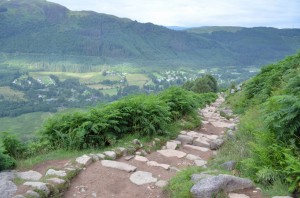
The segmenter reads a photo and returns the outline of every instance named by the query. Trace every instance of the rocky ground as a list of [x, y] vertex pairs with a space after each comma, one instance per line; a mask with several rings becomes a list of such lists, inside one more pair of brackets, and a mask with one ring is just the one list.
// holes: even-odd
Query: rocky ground
[[[197, 166], [206, 167], [207, 161], [215, 155], [217, 151], [222, 145], [226, 136], [234, 135], [234, 133], [238, 119], [234, 117], [228, 120], [220, 116], [219, 109], [225, 98], [220, 96], [214, 103], [198, 112], [202, 115], [202, 127], [193, 131], [182, 131], [176, 139], [168, 141], [161, 149], [154, 152], [148, 153], [143, 149], [143, 145], [137, 140], [133, 140], [133, 144], [139, 149], [132, 155], [128, 154], [128, 150], [124, 148], [118, 148], [113, 151], [108, 151], [103, 153], [84, 155], [78, 158], [74, 161], [51, 161], [33, 168], [34, 171], [26, 172], [6, 172], [0, 173], [0, 192], [3, 192], [0, 197], [21, 197], [25, 196], [36, 197], [40, 196], [33, 190], [38, 189], [47, 196], [53, 190], [53, 186], [63, 187], [68, 182], [68, 178], [73, 174], [79, 173], [71, 182], [68, 189], [60, 196], [68, 198], [71, 197], [86, 198], [101, 197], [105, 198], [114, 197], [131, 198], [135, 197], [140, 198], [161, 198], [168, 197], [162, 188], [168, 184], [168, 180], [174, 176], [177, 171], [189, 166]], [[196, 197], [210, 198], [215, 193], [221, 190], [225, 190], [230, 198], [258, 198], [262, 197], [260, 189], [254, 187], [250, 180], [228, 175], [214, 175], [202, 173], [193, 175], [191, 179], [195, 183], [190, 192]], [[12, 181], [16, 176], [27, 182], [17, 187]], [[234, 169], [235, 162], [224, 163], [224, 167], [230, 170]], [[159, 138], [154, 140], [155, 141], [148, 143], [154, 146], [160, 142]], [[222, 110], [228, 115], [233, 114], [229, 109]]]

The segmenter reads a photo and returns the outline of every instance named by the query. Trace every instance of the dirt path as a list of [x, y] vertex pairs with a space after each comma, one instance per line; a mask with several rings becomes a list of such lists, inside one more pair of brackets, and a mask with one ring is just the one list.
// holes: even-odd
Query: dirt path
[[[156, 178], [159, 181], [167, 181], [176, 174], [176, 169], [180, 170], [188, 166], [194, 166], [197, 164], [200, 166], [205, 166], [206, 161], [213, 156], [216, 151], [212, 151], [206, 143], [222, 137], [227, 128], [231, 128], [235, 126], [235, 119], [227, 120], [220, 116], [217, 111], [224, 100], [221, 96], [214, 103], [200, 111], [203, 122], [203, 126], [196, 131], [183, 131], [176, 139], [182, 142], [172, 141], [177, 143], [179, 147], [175, 151], [180, 151], [184, 153], [185, 157], [168, 157], [164, 155], [159, 151], [153, 152], [145, 156], [144, 160], [154, 161], [160, 164], [164, 164], [170, 167], [167, 169], [160, 167], [149, 166], [146, 162], [139, 161], [134, 158], [127, 161], [124, 157], [117, 159], [116, 161], [125, 163], [136, 167], [136, 171], [142, 171], [152, 173], [152, 177]], [[158, 183], [154, 182], [147, 183], [142, 185], [138, 185], [132, 182], [130, 178], [134, 173], [103, 166], [99, 160], [98, 162], [94, 163], [84, 170], [73, 180], [71, 185], [64, 195], [65, 198], [77, 197], [84, 198], [101, 197], [105, 198], [114, 197], [131, 198], [135, 197], [152, 198], [165, 198], [167, 196]], [[252, 191], [247, 190], [250, 192], [243, 191], [251, 197], [261, 197], [258, 195], [253, 195]], [[195, 141], [195, 137], [203, 137], [198, 140], [200, 141]], [[189, 142], [189, 137], [192, 137], [193, 142]], [[163, 147], [164, 151], [168, 151], [170, 150]], [[198, 162], [194, 159], [198, 158]]]

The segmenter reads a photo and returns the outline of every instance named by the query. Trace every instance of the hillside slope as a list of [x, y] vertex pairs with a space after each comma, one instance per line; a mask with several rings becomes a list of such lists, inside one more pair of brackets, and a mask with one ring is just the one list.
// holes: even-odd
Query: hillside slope
[[261, 32], [254, 28], [244, 29], [234, 32], [218, 32], [210, 34], [197, 34], [184, 31], [176, 31], [149, 23], [144, 24], [128, 19], [124, 19], [109, 15], [83, 11], [77, 12], [71, 11], [60, 5], [41, 0], [1, 0], [0, 5], [0, 52], [5, 53], [45, 54], [46, 55], [53, 54], [61, 56], [78, 56], [99, 57], [98, 63], [106, 64], [117, 64], [125, 62], [138, 65], [179, 66], [177, 65], [196, 66], [253, 65], [269, 63], [285, 56], [296, 52], [300, 47], [300, 29], [287, 30], [269, 29], [261, 28]]

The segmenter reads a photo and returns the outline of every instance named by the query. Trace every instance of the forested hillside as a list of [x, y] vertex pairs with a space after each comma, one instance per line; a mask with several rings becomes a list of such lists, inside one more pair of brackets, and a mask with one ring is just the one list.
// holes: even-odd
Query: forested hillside
[[235, 139], [227, 144], [227, 149], [224, 149], [226, 155], [235, 158], [239, 163], [239, 169], [243, 175], [251, 178], [268, 189], [284, 194], [279, 191], [289, 188], [289, 192], [294, 192], [295, 197], [299, 197], [300, 171], [300, 106], [300, 69], [300, 53], [279, 62], [263, 68], [261, 72], [243, 85], [242, 91], [228, 97], [229, 102], [234, 108], [236, 112], [244, 114], [241, 120], [239, 130]]
[[[42, 0], [1, 0], [0, 5], [0, 39], [2, 63], [6, 61], [13, 55], [15, 60], [23, 56], [40, 60], [45, 64], [50, 61], [85, 60], [90, 64], [95, 61], [99, 64], [118, 64], [126, 62], [137, 65], [160, 66], [192, 66], [196, 67], [215, 66], [225, 66], [232, 65], [245, 66], [269, 63], [294, 53], [300, 48], [300, 29], [294, 29], [256, 28], [239, 28], [229, 32], [219, 31], [208, 34], [201, 34], [182, 31], [176, 31], [149, 23], [144, 24], [128, 19], [122, 19], [114, 16], [85, 11], [71, 11], [62, 6]], [[82, 55], [86, 58], [75, 58]]]

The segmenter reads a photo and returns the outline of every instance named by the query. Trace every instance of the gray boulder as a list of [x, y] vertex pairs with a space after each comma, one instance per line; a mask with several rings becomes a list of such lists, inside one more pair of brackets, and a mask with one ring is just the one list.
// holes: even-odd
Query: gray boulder
[[192, 144], [193, 142], [193, 140], [194, 138], [190, 136], [186, 135], [177, 135], [179, 136], [175, 139], [181, 142], [183, 144]]
[[216, 150], [220, 148], [224, 142], [224, 140], [222, 139], [218, 139], [211, 141], [210, 145], [210, 149], [212, 150]]
[[48, 196], [50, 192], [49, 188], [48, 188], [46, 183], [40, 182], [26, 182], [22, 185], [29, 186], [35, 188], [44, 192], [46, 196]]
[[230, 192], [247, 188], [249, 188], [253, 187], [253, 184], [251, 180], [237, 177], [229, 175], [225, 175], [221, 174], [220, 175], [208, 177], [201, 179], [192, 187], [190, 191], [194, 197], [199, 198], [210, 198], [216, 195], [220, 192], [222, 191], [226, 192]]
[[130, 176], [130, 181], [135, 184], [138, 185], [143, 185], [145, 184], [157, 182], [157, 178], [155, 178], [151, 175], [153, 174], [149, 172], [140, 171], [138, 171], [134, 173]]
[[13, 182], [0, 177], [0, 193], [1, 191], [0, 197], [7, 198], [9, 198], [13, 196], [17, 190], [17, 187]]
[[24, 180], [37, 181], [41, 179], [43, 175], [40, 173], [35, 171], [29, 170], [31, 171], [22, 172], [18, 172], [16, 173], [17, 177], [18, 177]]

